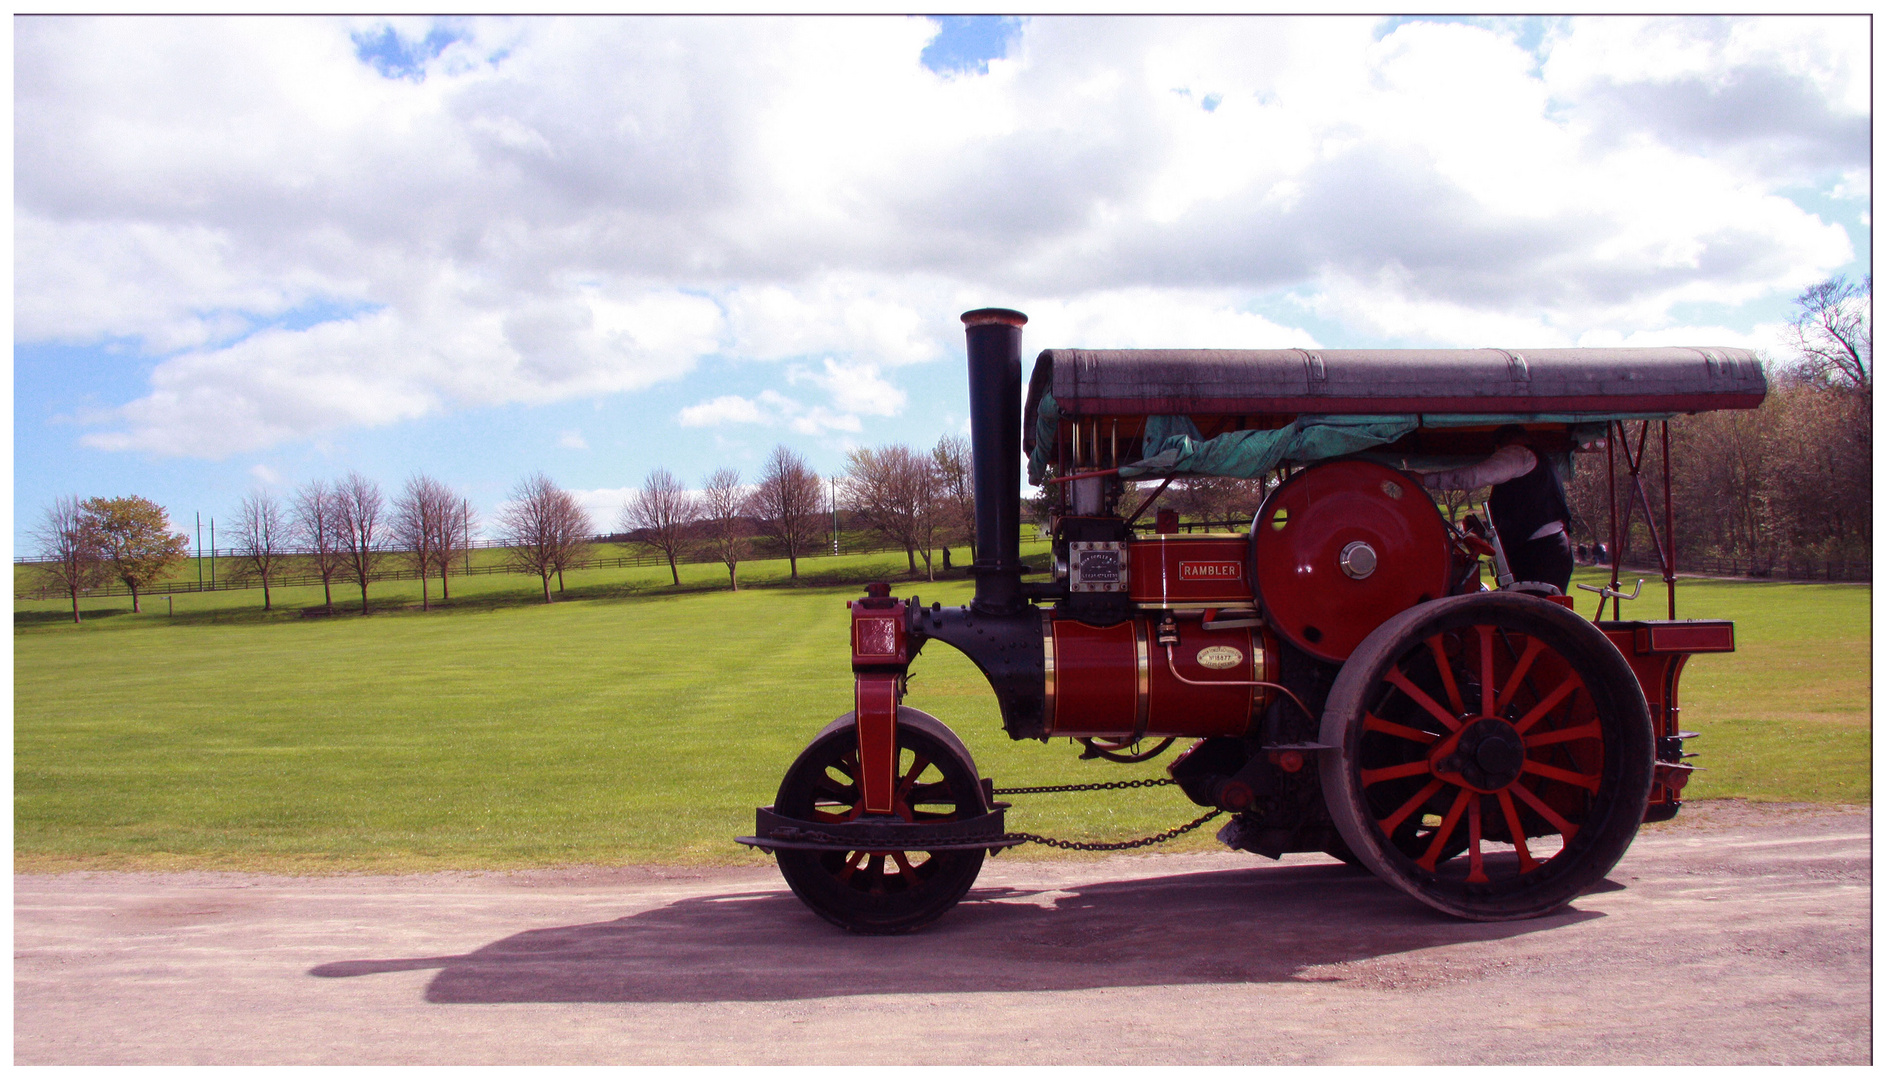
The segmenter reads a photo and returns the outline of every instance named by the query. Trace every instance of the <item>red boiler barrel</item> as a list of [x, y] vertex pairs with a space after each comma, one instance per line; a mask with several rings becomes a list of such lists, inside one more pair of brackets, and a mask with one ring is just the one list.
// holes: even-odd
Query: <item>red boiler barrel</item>
[[1206, 629], [1198, 618], [1178, 620], [1178, 644], [1161, 647], [1155, 620], [1138, 617], [1105, 627], [1045, 616], [1045, 730], [1050, 736], [1161, 737], [1198, 737], [1246, 734], [1274, 691], [1250, 683], [1276, 681], [1275, 643], [1263, 628]]

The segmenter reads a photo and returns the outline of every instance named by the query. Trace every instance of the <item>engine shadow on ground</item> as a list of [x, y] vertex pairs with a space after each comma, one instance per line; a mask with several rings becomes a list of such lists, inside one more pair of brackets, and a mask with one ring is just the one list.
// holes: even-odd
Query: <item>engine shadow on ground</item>
[[1308, 969], [1446, 945], [1546, 932], [1601, 916], [1572, 907], [1549, 917], [1521, 922], [1470, 923], [1439, 914], [1361, 872], [1334, 864], [1262, 867], [1089, 884], [1051, 892], [980, 888], [936, 924], [911, 936], [855, 936], [825, 923], [784, 890], [690, 898], [608, 922], [527, 930], [458, 956], [336, 961], [311, 969], [313, 977], [338, 978], [437, 968], [425, 996], [432, 1003], [611, 1002], [657, 1003], [786, 1001], [867, 994], [1057, 991], [1125, 986], [1293, 981]]

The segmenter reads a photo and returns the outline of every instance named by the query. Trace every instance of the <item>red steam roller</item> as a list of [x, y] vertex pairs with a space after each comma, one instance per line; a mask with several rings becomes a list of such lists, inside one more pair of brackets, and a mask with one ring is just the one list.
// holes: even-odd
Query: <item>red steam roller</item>
[[[1734, 650], [1731, 623], [1676, 619], [1667, 422], [1676, 414], [1759, 406], [1768, 386], [1753, 354], [1725, 348], [1394, 350], [1044, 350], [1022, 384], [1022, 313], [989, 308], [966, 313], [975, 493], [975, 599], [965, 607], [926, 605], [876, 584], [850, 606], [855, 708], [820, 731], [792, 765], [745, 843], [771, 851], [791, 889], [821, 917], [855, 932], [896, 934], [928, 925], [964, 898], [989, 854], [1043, 837], [1009, 831], [999, 794], [949, 727], [903, 702], [909, 665], [932, 640], [960, 649], [989, 680], [1011, 739], [1078, 739], [1087, 758], [1142, 762], [1187, 739], [1164, 779], [1207, 813], [1187, 825], [1122, 847], [1158, 841], [1229, 814], [1219, 839], [1262, 856], [1321, 851], [1360, 866], [1426, 904], [1467, 920], [1522, 920], [1558, 910], [1609, 873], [1645, 822], [1674, 816], [1689, 772], [1677, 701], [1678, 678], [1691, 654]], [[1614, 494], [1609, 550], [1616, 561], [1638, 509], [1664, 572], [1667, 620], [1621, 621], [1618, 562], [1590, 620], [1555, 583], [1515, 578], [1531, 565], [1508, 549], [1539, 544], [1523, 500], [1495, 495], [1488, 519], [1443, 517], [1421, 475], [1494, 460], [1517, 444], [1554, 477], [1570, 475], [1574, 454], [1603, 459]], [[1172, 513], [1143, 514], [1167, 481], [1212, 476], [1267, 481], [1269, 493], [1246, 532], [1180, 533]], [[1052, 567], [1043, 582], [1020, 559], [1021, 468], [1054, 492]], [[1654, 433], [1666, 448], [1663, 511], [1655, 514], [1641, 476]]]

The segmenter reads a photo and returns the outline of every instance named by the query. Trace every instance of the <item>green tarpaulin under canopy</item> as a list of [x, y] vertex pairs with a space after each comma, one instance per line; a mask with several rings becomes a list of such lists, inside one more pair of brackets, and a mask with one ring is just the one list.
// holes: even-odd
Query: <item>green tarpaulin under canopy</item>
[[[1235, 431], [1207, 439], [1187, 416], [1158, 415], [1147, 418], [1140, 459], [1119, 469], [1122, 478], [1200, 476], [1257, 479], [1284, 465], [1306, 465], [1327, 459], [1361, 454], [1403, 468], [1428, 470], [1457, 467], [1474, 460], [1436, 455], [1368, 454], [1371, 448], [1385, 446], [1420, 428], [1486, 427], [1491, 425], [1565, 423], [1575, 444], [1585, 446], [1604, 438], [1610, 421], [1669, 420], [1671, 413], [1563, 414], [1500, 414], [1303, 415], [1278, 429]], [[1040, 397], [1034, 443], [1029, 462], [1029, 481], [1038, 486], [1046, 480], [1049, 461], [1057, 442], [1056, 433], [1062, 415], [1051, 394]], [[1569, 454], [1555, 462], [1563, 475], [1570, 475]]]

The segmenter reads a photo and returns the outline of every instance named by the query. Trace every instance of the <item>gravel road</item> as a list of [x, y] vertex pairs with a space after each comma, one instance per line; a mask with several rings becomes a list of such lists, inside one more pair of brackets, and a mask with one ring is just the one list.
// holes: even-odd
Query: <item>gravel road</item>
[[20, 1064], [468, 1063], [1221, 1064], [1302, 1063], [1869, 1063], [1871, 1059], [1871, 824], [1867, 812], [1697, 804], [1678, 822], [1647, 829], [1606, 883], [1557, 916], [1520, 924], [1470, 924], [1437, 915], [1367, 876], [1315, 855], [1270, 862], [1239, 853], [1118, 857], [1095, 862], [991, 861], [968, 901], [927, 932], [897, 939], [849, 937], [803, 910], [772, 870], [583, 869], [502, 874], [300, 878], [221, 873], [16, 875], [14, 1060]]

